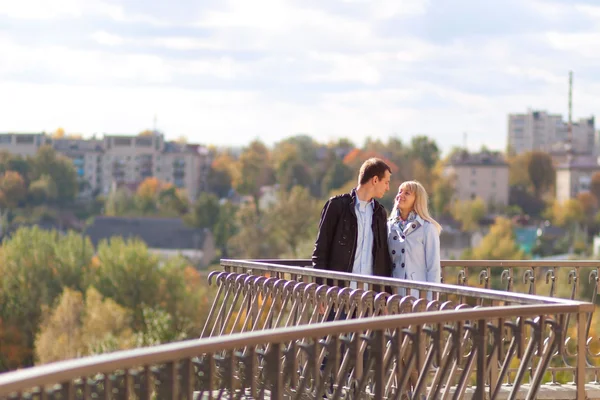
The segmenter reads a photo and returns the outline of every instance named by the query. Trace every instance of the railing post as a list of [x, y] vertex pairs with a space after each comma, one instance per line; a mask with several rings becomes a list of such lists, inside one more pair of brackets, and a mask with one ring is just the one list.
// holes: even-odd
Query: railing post
[[577, 318], [577, 350], [576, 373], [576, 380], [577, 400], [585, 400], [586, 398], [585, 382], [586, 356], [586, 345], [587, 341], [586, 332], [586, 315], [583, 311], [578, 311]]
[[485, 388], [486, 384], [486, 373], [487, 349], [486, 320], [479, 320], [477, 324], [476, 338], [477, 348], [477, 354], [476, 389], [473, 399], [484, 399]]

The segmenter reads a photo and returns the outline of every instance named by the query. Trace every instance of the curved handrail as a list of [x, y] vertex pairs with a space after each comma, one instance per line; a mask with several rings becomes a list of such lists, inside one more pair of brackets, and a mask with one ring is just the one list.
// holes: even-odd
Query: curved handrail
[[253, 260], [242, 260], [222, 259], [220, 265], [226, 268], [242, 268], [247, 270], [284, 273], [322, 279], [330, 279], [342, 281], [354, 281], [367, 284], [436, 292], [475, 297], [508, 302], [517, 302], [521, 304], [575, 304], [573, 299], [551, 298], [519, 293], [499, 291], [487, 289], [439, 283], [432, 283], [375, 276], [361, 275], [302, 267], [289, 266]]
[[352, 320], [329, 322], [318, 324], [234, 334], [198, 340], [190, 340], [151, 347], [117, 352], [48, 364], [7, 373], [0, 375], [0, 395], [7, 395], [37, 387], [75, 380], [81, 377], [112, 372], [141, 366], [161, 364], [187, 359], [204, 354], [270, 343], [283, 343], [306, 337], [322, 337], [334, 332], [338, 334], [368, 330], [372, 331], [394, 329], [427, 324], [437, 324], [462, 321], [475, 321], [518, 316], [527, 317], [586, 312], [591, 304], [578, 302], [572, 302], [568, 304], [548, 304], [505, 306], [500, 307], [465, 309], [450, 311], [435, 311], [402, 315], [371, 317]]

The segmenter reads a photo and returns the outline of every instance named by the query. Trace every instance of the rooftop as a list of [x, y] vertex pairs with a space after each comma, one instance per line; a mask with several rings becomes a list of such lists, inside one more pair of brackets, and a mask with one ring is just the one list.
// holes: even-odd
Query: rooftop
[[449, 165], [456, 166], [508, 166], [502, 154], [498, 152], [484, 151], [476, 153], [470, 153], [463, 150], [453, 155], [449, 161]]

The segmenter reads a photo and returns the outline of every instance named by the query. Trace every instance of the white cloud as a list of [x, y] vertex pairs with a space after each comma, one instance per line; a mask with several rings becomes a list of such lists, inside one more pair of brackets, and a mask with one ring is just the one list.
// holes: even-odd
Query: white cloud
[[113, 5], [97, 0], [55, 0], [51, 1], [41, 0], [20, 0], [18, 1], [4, 1], [0, 2], [0, 15], [5, 15], [11, 18], [20, 19], [29, 19], [40, 20], [53, 19], [59, 17], [66, 17], [77, 18], [86, 14], [107, 16], [114, 19], [124, 19], [122, 7]]
[[116, 46], [121, 44], [125, 41], [122, 37], [103, 31], [98, 31], [92, 34], [92, 38], [98, 43], [104, 45], [112, 46]]
[[598, 52], [597, 47], [600, 42], [600, 32], [569, 33], [551, 32], [546, 35], [547, 41], [550, 45], [559, 50], [574, 54], [585, 59], [591, 59], [596, 60], [600, 59], [600, 52]]
[[[598, 32], [583, 29], [587, 21], [600, 18], [600, 7], [551, 3], [539, 13], [545, 21], [558, 22], [554, 31], [536, 30], [533, 22], [527, 34], [461, 34], [452, 39], [437, 42], [426, 37], [439, 35], [428, 16], [436, 2], [425, 0], [345, 0], [344, 11], [336, 12], [337, 1], [320, 7], [316, 1], [288, 0], [225, 0], [214, 7], [202, 6], [195, 26], [177, 24], [172, 30], [155, 28], [169, 26], [158, 12], [150, 16], [151, 2], [139, 10], [109, 4], [104, 0], [57, 0], [51, 4], [41, 0], [0, 2], [0, 14], [15, 19], [94, 18], [87, 31], [84, 23], [60, 25], [82, 40], [70, 45], [63, 35], [30, 44], [22, 41], [9, 30], [0, 34], [0, 92], [17, 94], [0, 99], [3, 114], [0, 130], [49, 130], [61, 126], [78, 131], [135, 132], [149, 126], [156, 111], [160, 128], [175, 137], [185, 133], [192, 140], [222, 144], [244, 143], [257, 136], [270, 143], [297, 132], [308, 132], [320, 140], [347, 136], [360, 144], [368, 134], [380, 138], [397, 132], [402, 138], [419, 133], [432, 135], [445, 149], [462, 142], [462, 132], [468, 132], [470, 145], [503, 148], [506, 134], [506, 113], [536, 108], [565, 113], [568, 68], [598, 68]], [[575, 115], [593, 115], [599, 85], [593, 76], [579, 77], [576, 70]], [[564, 12], [581, 17], [582, 28], [575, 33], [561, 30]], [[453, 32], [464, 21], [450, 21], [439, 32]], [[412, 22], [412, 17], [423, 23], [415, 30], [404, 28], [402, 21]], [[539, 9], [549, 2], [534, 0], [521, 7]], [[184, 18], [195, 19], [194, 4]], [[515, 1], [507, 5], [520, 13]], [[231, 88], [253, 87], [252, 92]], [[172, 23], [183, 14], [174, 12]], [[114, 22], [102, 27], [104, 19]], [[53, 84], [34, 84], [37, 80]]]

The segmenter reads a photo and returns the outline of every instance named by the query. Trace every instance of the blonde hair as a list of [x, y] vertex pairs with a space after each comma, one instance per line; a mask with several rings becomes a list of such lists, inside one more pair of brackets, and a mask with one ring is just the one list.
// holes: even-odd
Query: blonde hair
[[[441, 225], [431, 217], [428, 208], [428, 195], [425, 189], [421, 183], [413, 180], [414, 181], [405, 181], [399, 186], [399, 190], [406, 189], [415, 194], [414, 211], [424, 220], [429, 222], [434, 225], [438, 232], [438, 234], [441, 233], [442, 229]], [[395, 217], [399, 202], [395, 201], [394, 206], [390, 215], [391, 219]]]

